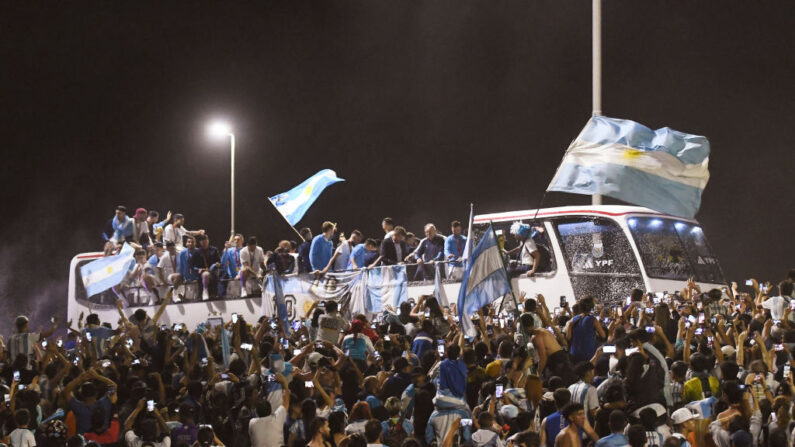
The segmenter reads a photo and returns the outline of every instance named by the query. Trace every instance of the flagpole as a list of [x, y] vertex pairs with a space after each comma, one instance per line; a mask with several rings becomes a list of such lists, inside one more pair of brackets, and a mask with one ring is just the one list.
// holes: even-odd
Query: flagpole
[[282, 217], [285, 221], [294, 231], [299, 237], [302, 241], [306, 241], [305, 240], [298, 230], [289, 222], [285, 216], [281, 213], [273, 202], [269, 199], [267, 199], [267, 202], [272, 204], [272, 205], [275, 209], [276, 210], [278, 215]]
[[[592, 0], [592, 116], [602, 116], [602, 52], [601, 50], [602, 0]], [[592, 194], [592, 205], [602, 205], [602, 198], [601, 194]]]

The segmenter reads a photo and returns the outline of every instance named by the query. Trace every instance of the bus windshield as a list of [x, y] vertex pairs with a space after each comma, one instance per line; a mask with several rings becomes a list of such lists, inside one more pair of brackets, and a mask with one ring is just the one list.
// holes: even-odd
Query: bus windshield
[[638, 266], [628, 241], [621, 228], [617, 223], [611, 220], [599, 218], [576, 218], [556, 220], [555, 225], [563, 252], [567, 262], [570, 274], [599, 275], [617, 275], [640, 274]]
[[693, 276], [698, 282], [717, 283], [723, 283], [723, 277], [717, 260], [714, 256], [699, 225], [687, 222], [653, 217], [631, 217], [627, 222], [637, 246], [648, 277], [673, 280], [686, 280]]

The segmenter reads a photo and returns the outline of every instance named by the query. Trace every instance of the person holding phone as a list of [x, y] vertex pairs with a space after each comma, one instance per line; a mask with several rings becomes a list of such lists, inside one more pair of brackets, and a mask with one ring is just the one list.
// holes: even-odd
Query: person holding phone
[[[75, 416], [77, 433], [82, 434], [88, 431], [92, 428], [92, 416], [96, 408], [101, 407], [106, 417], [105, 426], [108, 425], [112, 411], [112, 404], [115, 404], [117, 398], [116, 394], [117, 384], [110, 379], [101, 375], [96, 369], [89, 369], [67, 384], [63, 391], [69, 407]], [[112, 392], [98, 398], [100, 391], [97, 387], [97, 381], [105, 384]], [[79, 385], [80, 389], [80, 395], [81, 399], [77, 399], [73, 394]]]
[[[124, 429], [125, 429], [124, 440], [128, 447], [140, 447], [144, 445], [151, 445], [155, 447], [167, 447], [171, 446], [170, 431], [167, 424], [158, 410], [147, 411], [147, 399], [142, 397], [125, 422]], [[150, 417], [142, 418], [135, 428], [133, 428], [138, 417], [145, 410]], [[159, 437], [160, 433], [167, 433], [163, 438]]]
[[[463, 360], [459, 358], [461, 350], [460, 344], [455, 344], [447, 347], [447, 358], [440, 363], [439, 370], [439, 390], [443, 392], [447, 390], [451, 395], [463, 400], [466, 399], [466, 389], [468, 370], [466, 365]], [[459, 340], [463, 340], [463, 335], [459, 335]]]
[[9, 337], [6, 346], [9, 359], [16, 359], [19, 354], [25, 355], [28, 360], [26, 368], [32, 366], [33, 359], [35, 355], [35, 351], [34, 347], [39, 341], [52, 335], [58, 327], [58, 322], [57, 318], [52, 319], [51, 328], [40, 332], [30, 332], [29, 320], [25, 315], [21, 315], [16, 318], [15, 323], [17, 332]]

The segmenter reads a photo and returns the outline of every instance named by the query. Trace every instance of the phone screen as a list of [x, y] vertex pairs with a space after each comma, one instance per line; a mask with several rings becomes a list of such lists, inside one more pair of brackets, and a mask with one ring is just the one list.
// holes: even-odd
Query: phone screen
[[503, 385], [498, 385], [500, 384], [496, 385], [496, 390], [495, 395], [498, 399], [502, 397], [503, 393]]
[[437, 348], [438, 353], [441, 355], [445, 354], [444, 353], [444, 345], [438, 345]]
[[20, 380], [20, 372], [18, 371], [14, 371], [13, 376], [13, 378], [15, 382], [19, 382]]
[[748, 279], [750, 280], [746, 280], [745, 283], [746, 286], [753, 286], [753, 284], [752, 280]]
[[614, 353], [616, 352], [616, 348], [615, 345], [604, 345], [603, 348], [602, 352], [605, 353]]
[[463, 426], [472, 426], [472, 419], [466, 418], [462, 419], [461, 420], [460, 425]]
[[625, 350], [625, 354], [628, 355], [634, 354], [634, 353], [638, 352], [638, 348], [634, 347], [636, 348], [629, 348]]
[[232, 317], [231, 315], [232, 321], [233, 323], [237, 323], [238, 319], [238, 314], [236, 313], [232, 313]]
[[789, 378], [790, 374], [790, 366], [789, 364], [785, 364], [783, 370], [783, 374], [784, 378]]
[[147, 403], [147, 411], [150, 412], [154, 411], [154, 401], [152, 400], [148, 400]]
[[305, 388], [314, 388], [314, 383], [311, 381], [305, 381]]

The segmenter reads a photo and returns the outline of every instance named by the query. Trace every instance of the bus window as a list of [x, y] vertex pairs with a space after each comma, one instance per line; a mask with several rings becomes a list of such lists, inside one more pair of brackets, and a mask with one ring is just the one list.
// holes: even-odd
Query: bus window
[[[556, 267], [554, 254], [550, 240], [545, 228], [543, 222], [536, 221], [529, 225], [533, 228], [531, 234], [541, 257], [541, 264], [537, 270], [537, 273], [550, 273], [555, 271]], [[496, 234], [500, 248], [509, 251], [519, 246], [520, 241], [510, 234], [510, 228], [514, 222], [498, 222], [493, 224], [493, 228]], [[475, 236], [474, 244], [477, 245], [483, 234], [488, 228], [488, 224], [478, 224], [473, 226], [473, 233]]]
[[555, 227], [570, 274], [575, 275], [581, 274], [587, 275], [639, 274], [639, 268], [631, 248], [620, 226], [612, 220], [599, 218], [574, 218], [555, 220]]
[[687, 222], [666, 219], [647, 217], [631, 217], [627, 222], [637, 246], [649, 277], [676, 280], [685, 280], [694, 276], [697, 281], [712, 283], [722, 283], [723, 279], [719, 264], [713, 255], [700, 226]]
[[630, 218], [627, 223], [637, 246], [648, 277], [655, 278], [684, 281], [693, 276], [693, 272], [686, 256], [686, 252], [676, 231], [672, 220], [655, 218]]

